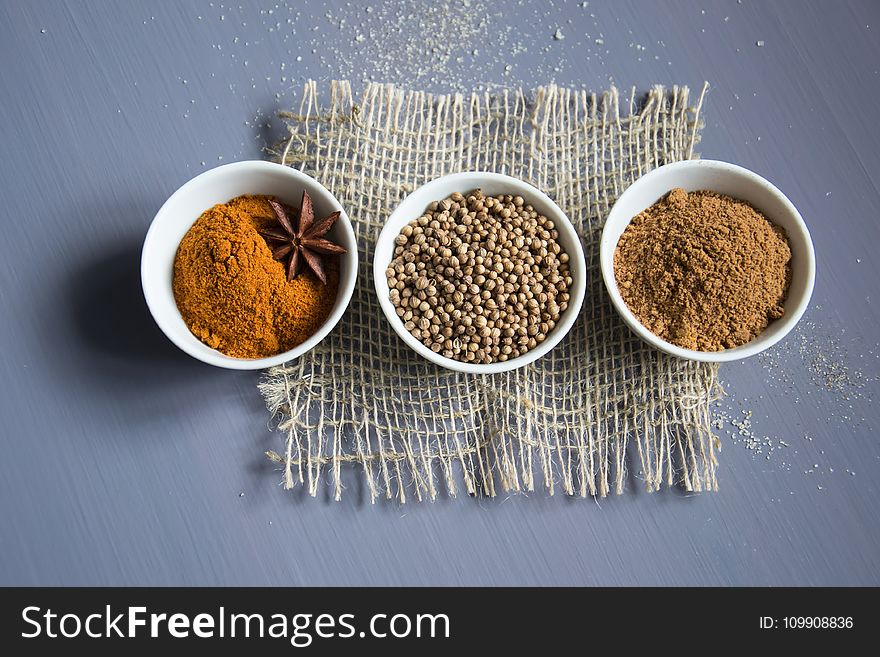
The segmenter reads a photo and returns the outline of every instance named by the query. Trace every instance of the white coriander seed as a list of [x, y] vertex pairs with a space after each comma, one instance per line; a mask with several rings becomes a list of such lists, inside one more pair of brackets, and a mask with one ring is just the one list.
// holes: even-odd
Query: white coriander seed
[[487, 364], [520, 356], [544, 341], [568, 306], [572, 281], [568, 265], [569, 257], [556, 240], [558, 236], [554, 223], [538, 213], [519, 196], [507, 195], [486, 196], [478, 189], [465, 194], [453, 193], [448, 198], [430, 203], [424, 214], [404, 226], [395, 240], [394, 258], [386, 270], [390, 298], [406, 330], [434, 352], [461, 361]]

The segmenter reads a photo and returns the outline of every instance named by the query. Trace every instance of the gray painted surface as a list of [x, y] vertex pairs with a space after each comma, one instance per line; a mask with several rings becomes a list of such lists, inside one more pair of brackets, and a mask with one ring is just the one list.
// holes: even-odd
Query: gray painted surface
[[[148, 317], [139, 289], [138, 250], [152, 216], [167, 196], [189, 177], [222, 161], [258, 157], [267, 131], [254, 119], [290, 102], [305, 76], [328, 78], [337, 55], [300, 46], [316, 24], [332, 43], [352, 43], [352, 32], [329, 26], [322, 7], [302, 11], [294, 38], [284, 18], [272, 32], [275, 4], [236, 0], [234, 7], [160, 3], [4, 2], [0, 9], [0, 132], [4, 238], [0, 243], [0, 373], [4, 392], [0, 396], [0, 584], [880, 584], [880, 521], [876, 501], [880, 463], [873, 381], [852, 401], [812, 384], [794, 337], [771, 371], [758, 359], [723, 368], [733, 410], [753, 409], [755, 432], [792, 445], [765, 458], [725, 438], [718, 494], [687, 496], [673, 490], [648, 496], [635, 485], [623, 498], [573, 500], [536, 494], [496, 500], [459, 499], [421, 505], [367, 504], [354, 492], [341, 504], [284, 493], [262, 451], [278, 446], [255, 386], [257, 374], [219, 371], [190, 360], [164, 339]], [[875, 114], [880, 97], [880, 4], [873, 2], [702, 3], [574, 2], [503, 8], [530, 48], [514, 58], [506, 80], [532, 85], [549, 79], [596, 88], [678, 82], [696, 87], [710, 80], [702, 155], [736, 162], [768, 176], [794, 200], [813, 231], [820, 269], [804, 341], [839, 339], [853, 369], [876, 373], [880, 146]], [[489, 47], [459, 66], [462, 74], [502, 79], [503, 69]], [[558, 24], [566, 39], [551, 39]]]

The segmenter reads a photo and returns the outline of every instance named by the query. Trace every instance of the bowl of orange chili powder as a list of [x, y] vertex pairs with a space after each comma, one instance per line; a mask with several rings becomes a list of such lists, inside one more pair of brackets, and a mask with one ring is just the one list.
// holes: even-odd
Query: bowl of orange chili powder
[[[315, 347], [340, 321], [351, 299], [357, 275], [357, 247], [351, 223], [339, 201], [315, 179], [290, 167], [263, 161], [244, 161], [213, 168], [190, 180], [167, 200], [155, 217], [145, 238], [141, 262], [142, 287], [150, 312], [165, 335], [184, 352], [208, 364], [229, 369], [263, 369], [295, 359]], [[302, 215], [304, 228], [311, 226], [311, 231], [299, 231]], [[298, 238], [288, 241], [290, 227]], [[299, 232], [309, 232], [302, 241]]]

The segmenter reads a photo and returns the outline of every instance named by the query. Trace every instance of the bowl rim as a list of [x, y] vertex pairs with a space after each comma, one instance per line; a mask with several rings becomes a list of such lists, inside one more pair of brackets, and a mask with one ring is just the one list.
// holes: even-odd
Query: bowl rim
[[[191, 178], [177, 189], [163, 204], [156, 213], [146, 233], [141, 251], [141, 282], [142, 292], [151, 315], [160, 329], [170, 341], [189, 356], [213, 366], [236, 370], [257, 370], [279, 365], [299, 357], [313, 348], [334, 329], [348, 308], [355, 287], [358, 271], [358, 255], [356, 238], [350, 219], [338, 199], [318, 181], [307, 174], [288, 166], [264, 160], [242, 160], [213, 167]], [[147, 279], [151, 274], [150, 254], [156, 246], [152, 243], [157, 239], [158, 226], [175, 219], [170, 210], [177, 201], [207, 179], [238, 170], [260, 173], [265, 172], [281, 173], [314, 196], [319, 196], [335, 210], [340, 210], [340, 225], [347, 239], [354, 248], [341, 255], [351, 260], [347, 278], [340, 281], [333, 310], [318, 330], [301, 344], [290, 350], [264, 358], [247, 359], [228, 356], [214, 349], [209, 352], [201, 351], [198, 346], [206, 346], [188, 330], [185, 336], [169, 323], [167, 319], [155, 310], [154, 292]], [[180, 244], [174, 244], [172, 248], [177, 249]], [[190, 225], [197, 220], [195, 215]]]
[[[793, 329], [807, 309], [814, 289], [816, 272], [815, 249], [807, 226], [797, 208], [784, 193], [766, 178], [742, 166], [719, 160], [699, 159], [681, 161], [663, 165], [641, 176], [624, 191], [609, 211], [602, 233], [600, 245], [600, 267], [605, 286], [616, 310], [632, 330], [648, 344], [670, 355], [693, 361], [715, 363], [736, 361], [755, 355], [773, 346], [781, 340]], [[615, 209], [621, 207], [628, 198], [639, 193], [639, 188], [654, 178], [692, 168], [705, 168], [746, 179], [751, 184], [762, 188], [778, 200], [790, 216], [806, 247], [806, 253], [798, 252], [798, 256], [806, 258], [807, 271], [806, 290], [793, 308], [786, 308], [785, 316], [776, 321], [779, 328], [773, 336], [762, 338], [763, 333], [744, 345], [715, 352], [688, 349], [675, 345], [654, 334], [639, 321], [623, 300], [618, 289], [613, 268], [613, 252], [620, 237], [612, 241], [609, 228], [615, 215]]]
[[[373, 259], [373, 273], [374, 285], [380, 306], [395, 333], [414, 351], [428, 360], [446, 369], [473, 374], [490, 374], [508, 371], [522, 367], [542, 357], [560, 343], [568, 334], [579, 317], [587, 287], [586, 264], [581, 238], [570, 219], [554, 200], [530, 183], [505, 174], [480, 171], [466, 171], [441, 176], [433, 179], [415, 189], [402, 199], [386, 221], [377, 239]], [[574, 280], [579, 282], [577, 295], [573, 295], [566, 310], [564, 320], [558, 323], [545, 341], [524, 355], [506, 361], [487, 364], [462, 362], [446, 357], [434, 352], [406, 331], [389, 298], [389, 290], [385, 273], [388, 263], [379, 261], [380, 245], [396, 237], [403, 225], [392, 228], [404, 214], [411, 220], [418, 217], [406, 208], [408, 201], [417, 194], [424, 194], [437, 187], [461, 182], [459, 192], [469, 191], [488, 182], [510, 186], [512, 192], [525, 197], [527, 202], [536, 199], [548, 207], [555, 216], [550, 218], [571, 237], [575, 246], [574, 253], [568, 251]]]

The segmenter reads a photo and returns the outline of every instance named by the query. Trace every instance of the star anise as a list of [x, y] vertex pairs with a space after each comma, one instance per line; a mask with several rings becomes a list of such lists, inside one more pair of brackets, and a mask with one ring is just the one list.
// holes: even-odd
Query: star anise
[[267, 239], [274, 258], [281, 261], [287, 258], [286, 267], [288, 281], [292, 280], [300, 274], [305, 264], [325, 285], [327, 283], [323, 259], [324, 255], [345, 253], [346, 249], [330, 241], [324, 237], [341, 215], [338, 210], [316, 222], [311, 198], [304, 190], [300, 209], [295, 218], [290, 217], [287, 209], [279, 203], [271, 199], [269, 201], [281, 229], [274, 227], [259, 230], [260, 234]]

